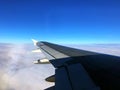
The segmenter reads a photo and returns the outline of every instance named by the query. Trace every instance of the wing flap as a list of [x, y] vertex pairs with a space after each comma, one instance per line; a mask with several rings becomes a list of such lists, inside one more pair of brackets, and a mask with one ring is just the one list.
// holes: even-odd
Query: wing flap
[[85, 70], [82, 65], [78, 63], [79, 64], [71, 64], [73, 65], [64, 64], [64, 66], [60, 68], [56, 69], [56, 73], [55, 77], [56, 79], [55, 86], [55, 90], [100, 90], [100, 88], [96, 86]]
[[73, 64], [66, 67], [67, 68], [70, 79], [71, 82], [74, 89], [75, 90], [85, 90], [83, 89], [88, 90], [100, 90], [98, 86], [97, 88], [94, 83], [86, 71], [80, 63], [76, 64]]
[[69, 81], [69, 79], [67, 73], [65, 69], [65, 67], [61, 67], [63, 68], [56, 69], [55, 72], [56, 73], [55, 76], [55, 81], [56, 79], [55, 84], [55, 90], [73, 90]]

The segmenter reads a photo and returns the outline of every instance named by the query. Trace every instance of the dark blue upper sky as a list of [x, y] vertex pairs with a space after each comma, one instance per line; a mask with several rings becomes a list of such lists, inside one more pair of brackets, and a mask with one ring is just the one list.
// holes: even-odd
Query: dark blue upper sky
[[40, 40], [43, 40], [58, 43], [120, 43], [120, 1], [118, 0], [0, 0], [0, 42], [13, 42], [17, 43], [18, 42], [22, 43], [27, 42], [31, 42], [30, 39], [33, 38]]

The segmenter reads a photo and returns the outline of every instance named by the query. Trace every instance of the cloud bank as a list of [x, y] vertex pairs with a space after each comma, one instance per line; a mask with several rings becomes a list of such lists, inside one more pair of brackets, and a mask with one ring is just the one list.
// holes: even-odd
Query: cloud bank
[[54, 70], [53, 66], [49, 64], [43, 65], [37, 65], [33, 64], [33, 60], [37, 60], [37, 59], [45, 57], [43, 54], [37, 53], [31, 53], [32, 50], [34, 46], [27, 44], [29, 45], [19, 45], [9, 44], [5, 45], [1, 44], [0, 47], [1, 47], [0, 52], [0, 84], [0, 90], [42, 90], [46, 88], [55, 85], [52, 83], [46, 82], [44, 79], [49, 76], [53, 74], [54, 74]]

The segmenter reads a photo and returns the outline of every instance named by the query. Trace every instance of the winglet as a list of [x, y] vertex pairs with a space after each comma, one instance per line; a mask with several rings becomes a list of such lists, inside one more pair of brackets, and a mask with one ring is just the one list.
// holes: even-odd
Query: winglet
[[36, 47], [38, 41], [33, 39], [32, 40], [33, 42]]

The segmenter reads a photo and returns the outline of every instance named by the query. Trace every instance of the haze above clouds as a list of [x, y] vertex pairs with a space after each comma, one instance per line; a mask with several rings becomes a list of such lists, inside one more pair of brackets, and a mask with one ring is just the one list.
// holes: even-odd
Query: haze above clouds
[[[42, 90], [46, 88], [54, 85], [54, 83], [50, 83], [45, 81], [44, 79], [49, 76], [54, 74], [54, 67], [50, 64], [39, 65], [37, 64], [33, 64], [33, 61], [38, 59], [40, 58], [44, 58], [45, 56], [41, 53], [31, 53], [31, 51], [37, 47], [32, 46], [34, 45], [28, 44], [23, 44], [19, 45], [13, 44], [9, 44], [1, 43], [0, 46], [0, 90]], [[120, 56], [120, 46], [119, 44], [113, 45], [106, 45], [103, 44], [99, 45], [66, 45], [69, 46], [81, 49], [94, 51], [97, 52], [105, 53], [114, 55], [119, 56]]]

